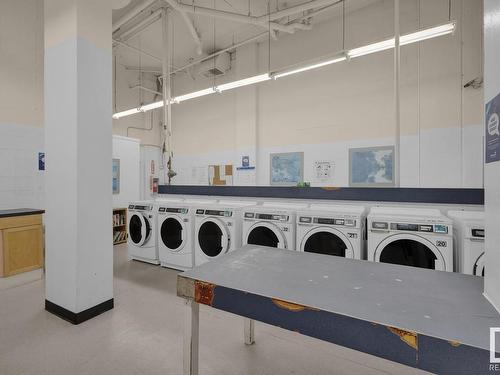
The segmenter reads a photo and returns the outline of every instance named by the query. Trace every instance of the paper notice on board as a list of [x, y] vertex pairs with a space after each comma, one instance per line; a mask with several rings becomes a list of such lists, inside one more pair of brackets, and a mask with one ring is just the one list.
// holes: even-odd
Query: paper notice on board
[[314, 172], [313, 176], [314, 178], [314, 182], [329, 183], [334, 182], [334, 167], [335, 165], [333, 161], [315, 161], [313, 167]]

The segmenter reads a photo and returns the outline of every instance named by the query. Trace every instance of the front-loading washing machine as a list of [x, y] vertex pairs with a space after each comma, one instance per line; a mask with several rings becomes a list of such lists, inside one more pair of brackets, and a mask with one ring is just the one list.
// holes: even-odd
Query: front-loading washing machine
[[307, 204], [280, 203], [272, 202], [265, 202], [260, 206], [256, 206], [245, 209], [243, 220], [243, 232], [242, 237], [243, 241], [243, 245], [249, 244], [272, 247], [291, 250], [295, 250], [296, 234], [296, 216], [298, 211], [307, 209]]
[[173, 201], [165, 200], [158, 203], [158, 236], [159, 258], [161, 266], [181, 270], [186, 270], [193, 267], [194, 233], [194, 212], [195, 208], [190, 204], [183, 201]]
[[159, 264], [157, 237], [156, 233], [157, 229], [157, 216], [155, 208], [156, 204], [152, 201], [138, 201], [129, 203], [128, 212], [128, 238], [127, 243], [129, 259], [137, 260], [153, 264]]
[[421, 209], [410, 207], [373, 207], [368, 216], [368, 261], [389, 263], [452, 272], [453, 268], [453, 234], [452, 221], [435, 209]]
[[223, 204], [201, 205], [196, 206], [195, 215], [195, 240], [194, 263], [197, 266], [220, 257], [229, 252], [241, 247], [242, 210], [247, 206], [255, 205], [255, 202], [237, 203], [232, 202], [231, 204]]
[[364, 259], [364, 241], [366, 214], [366, 208], [361, 206], [318, 204], [311, 204], [310, 209], [297, 212], [297, 250], [299, 251], [338, 256], [355, 259]]
[[453, 225], [455, 253], [455, 270], [458, 272], [471, 275], [481, 276], [485, 276], [485, 261], [484, 248], [485, 225], [484, 212], [476, 211], [449, 211], [448, 215], [453, 221]]

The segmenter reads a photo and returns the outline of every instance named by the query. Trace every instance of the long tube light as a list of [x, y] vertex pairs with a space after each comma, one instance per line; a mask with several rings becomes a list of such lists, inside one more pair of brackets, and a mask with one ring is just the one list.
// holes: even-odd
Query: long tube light
[[231, 82], [217, 86], [216, 89], [217, 91], [221, 92], [236, 88], [254, 84], [269, 80], [271, 79], [271, 77], [269, 73], [259, 75]]
[[[453, 33], [456, 26], [456, 22], [451, 22], [449, 23], [425, 29], [412, 33], [400, 36], [400, 45], [406, 45], [445, 35]], [[395, 47], [395, 38], [390, 39], [349, 50], [347, 53], [350, 58], [354, 58], [390, 49]]]
[[[244, 86], [250, 85], [266, 81], [272, 78], [276, 79], [311, 70], [347, 60], [349, 58], [354, 58], [390, 49], [395, 47], [395, 38], [390, 39], [349, 50], [345, 54], [320, 62], [273, 73], [271, 74], [267, 73], [235, 81], [172, 98], [171, 103], [179, 103], [191, 99]], [[454, 33], [457, 23], [453, 21], [448, 23], [410, 33], [400, 37], [400, 45], [406, 45], [449, 34]], [[130, 115], [143, 112], [162, 107], [164, 101], [159, 101], [131, 109], [113, 114], [113, 118], [116, 119]]]
[[321, 62], [297, 68], [287, 70], [277, 73], [273, 74], [273, 79], [277, 79], [302, 72], [319, 68], [329, 65], [347, 60], [347, 57], [344, 55], [337, 57]]

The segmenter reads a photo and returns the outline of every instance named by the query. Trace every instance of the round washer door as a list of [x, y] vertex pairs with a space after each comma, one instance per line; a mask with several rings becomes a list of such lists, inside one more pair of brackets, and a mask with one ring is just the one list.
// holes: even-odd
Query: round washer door
[[265, 222], [257, 222], [249, 228], [245, 240], [245, 244], [250, 244], [262, 246], [273, 247], [283, 249], [287, 249], [287, 243], [284, 235], [282, 231], [275, 225], [271, 223]]
[[346, 236], [337, 229], [328, 227], [316, 227], [308, 232], [303, 238], [300, 247], [301, 251], [321, 254], [345, 257], [348, 258], [354, 258], [354, 251], [352, 245]]
[[140, 213], [134, 213], [130, 216], [129, 223], [129, 237], [134, 244], [138, 246], [143, 246], [148, 239], [151, 233], [152, 228], [148, 220]]
[[179, 252], [184, 248], [186, 239], [186, 234], [185, 225], [183, 221], [180, 217], [174, 216], [165, 216], [167, 217], [161, 218], [160, 235], [162, 242], [165, 247], [172, 252]]
[[217, 218], [205, 218], [200, 225], [198, 229], [197, 236], [198, 242], [200, 249], [205, 256], [211, 259], [215, 258], [224, 254], [229, 250], [230, 240], [229, 233], [225, 224]]
[[485, 276], [485, 266], [484, 251], [478, 258], [475, 264], [473, 269], [474, 275], [479, 276]]
[[385, 238], [377, 247], [374, 260], [378, 262], [396, 264], [444, 271], [446, 270], [444, 258], [435, 245], [425, 238], [416, 235], [408, 234], [397, 234]]

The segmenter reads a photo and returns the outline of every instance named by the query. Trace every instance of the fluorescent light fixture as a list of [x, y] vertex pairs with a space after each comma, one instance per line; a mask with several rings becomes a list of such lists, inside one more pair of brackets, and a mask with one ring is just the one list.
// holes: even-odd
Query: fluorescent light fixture
[[347, 58], [344, 54], [343, 56], [339, 56], [325, 61], [297, 68], [295, 68], [287, 70], [273, 74], [273, 78], [276, 79], [303, 72], [323, 67], [329, 65], [347, 60]]
[[143, 105], [141, 108], [142, 111], [145, 112], [154, 109], [163, 107], [164, 103], [162, 99], [161, 101], [154, 102], [146, 105]]
[[190, 93], [176, 97], [172, 99], [174, 103], [179, 103], [187, 100], [196, 98], [207, 95], [212, 94], [217, 92], [215, 88], [211, 87], [213, 88], [209, 88]]
[[[357, 48], [347, 51], [347, 56], [340, 55], [324, 61], [286, 70], [271, 74], [267, 73], [251, 77], [190, 93], [176, 97], [171, 99], [171, 104], [178, 103], [188, 100], [211, 94], [258, 83], [269, 80], [272, 78], [276, 79], [318, 68], [339, 62], [345, 61], [347, 57], [352, 58], [358, 57], [394, 48], [395, 44], [395, 38], [390, 39]], [[456, 27], [456, 22], [454, 21], [445, 24], [417, 31], [400, 37], [400, 45], [406, 45], [449, 34], [453, 33]], [[115, 119], [138, 113], [149, 111], [163, 106], [163, 101], [159, 101], [136, 108], [116, 113], [111, 116]]]
[[244, 79], [223, 84], [216, 87], [217, 91], [221, 92], [240, 87], [254, 84], [269, 80], [271, 79], [270, 74], [268, 73], [267, 73], [255, 76]]
[[113, 114], [112, 118], [116, 119], [138, 113], [142, 112], [141, 108], [139, 107], [140, 108], [135, 108], [128, 110], [127, 110]]
[[[402, 35], [400, 38], [400, 45], [406, 45], [422, 41], [441, 36], [453, 33], [456, 26], [456, 22], [451, 22], [446, 24], [433, 27], [426, 29], [420, 30], [410, 34]], [[363, 56], [373, 53], [382, 51], [394, 48], [395, 44], [395, 39], [394, 38], [375, 43], [357, 48], [348, 51], [348, 57], [353, 58]]]
[[437, 37], [453, 33], [456, 26], [455, 22], [451, 22], [446, 24], [422, 30], [409, 34], [400, 37], [400, 44], [405, 45]]

